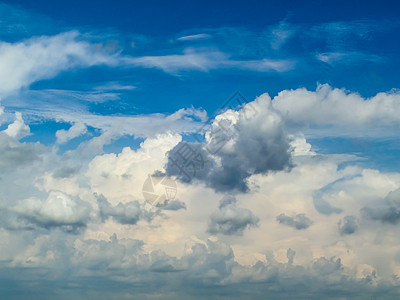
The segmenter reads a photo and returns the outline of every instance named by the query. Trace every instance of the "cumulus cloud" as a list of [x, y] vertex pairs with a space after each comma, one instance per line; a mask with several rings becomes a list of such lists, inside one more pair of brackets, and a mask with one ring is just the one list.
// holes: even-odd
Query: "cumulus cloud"
[[[254, 266], [242, 266], [235, 261], [234, 252], [230, 246], [224, 243], [211, 241], [200, 241], [188, 247], [188, 251], [180, 258], [173, 257], [161, 251], [146, 252], [142, 241], [126, 238], [119, 238], [114, 233], [109, 239], [100, 241], [91, 239], [87, 240], [76, 239], [70, 252], [65, 252], [64, 263], [60, 263], [60, 256], [54, 256], [53, 264], [58, 263], [59, 268], [58, 273], [47, 271], [41, 278], [51, 278], [43, 288], [47, 291], [49, 282], [58, 282], [50, 288], [61, 293], [72, 283], [78, 288], [90, 289], [90, 294], [100, 299], [106, 299], [115, 296], [122, 298], [127, 295], [129, 298], [158, 297], [165, 299], [174, 299], [201, 298], [213, 296], [232, 299], [237, 297], [257, 299], [265, 299], [265, 296], [276, 299], [287, 299], [295, 297], [301, 299], [335, 299], [339, 296], [352, 294], [356, 295], [354, 299], [364, 299], [372, 294], [380, 295], [382, 299], [393, 299], [399, 294], [396, 288], [397, 280], [383, 280], [378, 277], [375, 270], [366, 273], [360, 278], [356, 278], [351, 270], [343, 265], [341, 258], [335, 257], [318, 257], [302, 266], [294, 264], [295, 250], [287, 249], [288, 263], [283, 263], [271, 258], [266, 262], [259, 261]], [[36, 265], [39, 258], [31, 248], [31, 265]], [[25, 272], [17, 278], [32, 279], [31, 272]], [[85, 295], [81, 296], [74, 293], [68, 293], [78, 299], [84, 299]], [[141, 287], [132, 289], [132, 285], [140, 280]], [[49, 248], [44, 241], [40, 245], [45, 251]], [[21, 294], [28, 294], [30, 290], [22, 287]], [[69, 272], [67, 278], [60, 276], [64, 270]], [[308, 287], [313, 286], [313, 292], [311, 296]], [[65, 246], [66, 242], [59, 240], [60, 244]], [[18, 279], [11, 278], [10, 283]]]
[[[380, 135], [393, 135], [393, 128], [397, 132], [400, 125], [400, 95], [397, 91], [386, 93], [379, 93], [374, 97], [366, 99], [355, 93], [348, 92], [343, 89], [333, 88], [326, 84], [324, 85], [319, 85], [316, 91], [309, 91], [303, 88], [292, 90], [286, 90], [279, 93], [272, 101], [272, 106], [283, 115], [288, 125], [300, 127], [307, 132], [313, 129], [321, 129], [325, 134], [334, 135], [351, 135], [363, 133], [364, 134], [376, 134], [378, 131]], [[386, 130], [378, 130], [382, 128], [386, 128]]]
[[116, 222], [127, 225], [134, 225], [141, 219], [151, 220], [154, 215], [152, 212], [145, 210], [143, 206], [137, 201], [133, 201], [126, 203], [119, 203], [113, 207], [103, 195], [97, 195], [97, 202], [99, 207], [100, 215], [103, 221], [105, 221], [109, 218], [111, 218]]
[[320, 191], [316, 191], [313, 195], [313, 203], [315, 208], [319, 213], [327, 215], [336, 214], [340, 214], [343, 210], [330, 204], [326, 199], [324, 199], [325, 194]]
[[136, 224], [139, 220], [144, 219], [150, 221], [154, 217], [155, 213], [147, 210], [137, 201], [133, 201], [126, 203], [119, 203], [115, 206], [111, 205], [103, 195], [97, 195], [97, 203], [99, 207], [101, 220], [105, 221], [109, 218], [112, 218], [115, 222], [126, 225], [132, 225]]
[[283, 213], [278, 216], [277, 216], [276, 220], [281, 224], [283, 224], [294, 228], [298, 230], [306, 229], [310, 226], [311, 226], [313, 222], [304, 214], [297, 214], [293, 216], [288, 216]]
[[296, 252], [292, 249], [290, 247], [287, 251], [288, 264], [293, 264]]
[[[292, 168], [291, 157], [291, 149], [288, 136], [285, 132], [280, 115], [272, 108], [269, 96], [265, 95], [247, 104], [238, 111], [229, 110], [217, 116], [206, 132], [204, 143], [180, 143], [168, 154], [169, 159], [166, 170], [169, 175], [175, 175], [183, 181], [201, 180], [217, 191], [226, 191], [237, 190], [244, 193], [249, 189], [246, 181], [252, 174], [267, 174], [268, 172], [288, 169]], [[185, 155], [189, 152], [194, 153], [194, 162], [187, 163], [187, 157], [181, 154], [182, 150]], [[188, 166], [190, 170], [183, 170]]]
[[356, 232], [358, 228], [356, 217], [352, 216], [345, 216], [342, 221], [341, 219], [338, 224], [339, 233], [342, 235], [350, 235]]
[[85, 134], [87, 133], [87, 128], [85, 124], [81, 123], [75, 123], [67, 130], [59, 130], [56, 132], [57, 142], [57, 143], [62, 144], [66, 143], [70, 140]]
[[30, 164], [35, 161], [40, 159], [40, 155], [45, 148], [38, 143], [21, 143], [3, 132], [0, 132], [0, 167], [3, 171], [7, 170], [9, 171], [25, 165]]
[[387, 206], [380, 206], [376, 207], [366, 207], [361, 210], [363, 217], [373, 220], [381, 221], [383, 223], [398, 224], [400, 221], [400, 211], [399, 207]]
[[241, 235], [245, 229], [257, 226], [259, 220], [250, 210], [242, 208], [238, 208], [236, 205], [236, 199], [232, 196], [226, 196], [221, 200], [218, 211], [214, 212], [211, 216], [208, 226], [208, 232], [213, 234], [236, 235]]
[[177, 200], [173, 201], [168, 201], [166, 205], [158, 207], [164, 210], [168, 210], [175, 211], [182, 209], [186, 210], [187, 208], [185, 203], [181, 201]]
[[391, 191], [382, 201], [378, 201], [374, 203], [376, 205], [363, 207], [361, 210], [361, 214], [364, 218], [379, 221], [383, 222], [381, 223], [398, 224], [400, 221], [400, 189], [396, 189], [398, 190]]
[[29, 126], [25, 124], [21, 113], [16, 111], [15, 116], [16, 118], [14, 122], [8, 125], [8, 127], [4, 132], [11, 137], [16, 139], [18, 140], [30, 134], [30, 130]]
[[79, 229], [85, 227], [90, 217], [90, 205], [77, 197], [70, 196], [59, 191], [51, 191], [48, 196], [47, 199], [43, 200], [36, 197], [29, 198], [18, 202], [15, 206], [8, 208], [2, 208], [2, 210], [15, 216], [17, 219], [6, 225], [8, 228], [22, 229], [39, 227], [47, 229], [58, 228], [70, 232], [75, 232]]

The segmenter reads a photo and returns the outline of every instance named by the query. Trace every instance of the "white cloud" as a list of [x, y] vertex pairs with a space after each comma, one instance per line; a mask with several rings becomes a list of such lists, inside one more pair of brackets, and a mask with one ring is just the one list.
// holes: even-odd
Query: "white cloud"
[[67, 130], [59, 130], [56, 132], [57, 142], [57, 143], [62, 144], [66, 143], [70, 140], [85, 134], [87, 133], [87, 128], [85, 124], [81, 123], [75, 123]]
[[286, 60], [260, 59], [262, 60], [242, 60], [232, 59], [226, 54], [222, 52], [214, 50], [199, 51], [199, 50], [188, 48], [181, 54], [158, 56], [130, 57], [125, 57], [124, 61], [129, 65], [160, 69], [167, 73], [178, 74], [182, 71], [190, 71], [192, 70], [205, 72], [216, 69], [232, 69], [230, 68], [261, 72], [284, 72], [293, 68], [294, 64], [292, 61]]
[[[216, 116], [214, 120], [205, 127], [205, 143], [180, 143], [168, 154], [169, 160], [166, 170], [169, 175], [174, 175], [184, 182], [197, 181], [197, 180], [205, 182], [207, 186], [211, 187], [220, 192], [239, 191], [244, 192], [248, 191], [247, 179], [255, 174], [265, 174], [276, 171], [289, 170], [291, 166], [291, 152], [288, 135], [285, 131], [281, 116], [272, 108], [270, 96], [264, 95], [243, 106], [239, 111], [229, 110]], [[200, 155], [205, 163], [203, 167], [190, 177], [187, 171], [183, 173], [179, 165], [184, 165], [179, 154], [183, 147], [189, 147]]]
[[273, 27], [271, 31], [272, 38], [270, 43], [272, 48], [275, 50], [279, 50], [290, 38], [294, 33], [295, 29], [285, 21], [281, 21], [278, 25]]
[[318, 53], [316, 56], [317, 59], [328, 64], [342, 63], [349, 64], [353, 63], [370, 62], [381, 62], [384, 60], [380, 56], [371, 54], [368, 54], [360, 52], [326, 52], [324, 53]]
[[309, 91], [303, 88], [292, 90], [285, 90], [281, 92], [273, 99], [272, 103], [273, 107], [281, 113], [288, 125], [309, 133], [315, 131], [320, 130], [327, 135], [374, 135], [378, 134], [382, 136], [397, 134], [400, 127], [400, 95], [398, 92], [380, 93], [373, 97], [366, 99], [355, 93], [348, 92], [343, 89], [332, 88], [328, 85], [319, 85], [316, 91]]
[[51, 78], [55, 76], [60, 72], [77, 67], [86, 67], [101, 64], [116, 64], [113, 57], [96, 49], [93, 45], [85, 41], [79, 40], [79, 32], [67, 32], [53, 36], [44, 36], [32, 38], [14, 43], [0, 42], [0, 94], [6, 94], [28, 86], [32, 83], [39, 80]]
[[2, 116], [4, 113], [4, 107], [0, 106], [0, 126], [3, 122]]
[[205, 33], [201, 33], [199, 34], [189, 35], [180, 37], [176, 40], [183, 41], [191, 41], [196, 40], [209, 38], [210, 36], [210, 35]]
[[26, 165], [31, 163], [34, 161], [39, 160], [40, 156], [39, 155], [43, 150], [40, 144], [28, 143], [21, 143], [12, 137], [3, 132], [0, 132], [0, 166], [3, 171], [7, 170], [8, 171], [17, 169], [18, 167]]
[[19, 220], [22, 220], [20, 225], [31, 226], [30, 225], [42, 227], [48, 229], [56, 227], [60, 227], [68, 231], [74, 231], [81, 227], [84, 227], [89, 218], [90, 209], [89, 205], [78, 198], [67, 195], [59, 191], [51, 191], [46, 199], [44, 200], [34, 197], [23, 200], [17, 203], [15, 206], [8, 208], [8, 211], [16, 213]]
[[153, 174], [157, 170], [163, 171], [164, 165], [167, 161], [165, 154], [177, 144], [181, 139], [180, 135], [168, 133], [157, 135], [156, 137], [146, 139], [136, 151], [128, 147], [124, 148], [122, 152], [118, 154], [106, 154], [97, 156], [90, 162], [87, 174], [92, 191], [105, 196], [113, 205], [117, 205], [116, 199], [125, 199], [123, 201], [143, 199], [142, 190], [143, 184], [149, 175]]
[[4, 132], [11, 137], [16, 139], [18, 140], [30, 134], [30, 130], [29, 126], [25, 124], [23, 118], [22, 120], [22, 115], [20, 112], [16, 112], [15, 115], [16, 119], [13, 123], [8, 125], [8, 127]]
[[[284, 125], [283, 118], [324, 123], [328, 118], [319, 118], [295, 101], [310, 101], [308, 108], [322, 106], [318, 101], [327, 101], [335, 108], [349, 102], [365, 110], [363, 99], [356, 95], [350, 96], [344, 92], [328, 89], [324, 97], [316, 92], [298, 90], [271, 101], [266, 94], [250, 104], [256, 107], [257, 115], [241, 120], [238, 112], [230, 111], [220, 115], [216, 120], [234, 125], [240, 122], [240, 134], [221, 151], [230, 159], [229, 166], [244, 166], [251, 174], [245, 178], [249, 193], [238, 193], [233, 201], [220, 201], [225, 196], [202, 184], [177, 183], [177, 194], [180, 210], [158, 210], [146, 203], [142, 193], [143, 184], [149, 174], [164, 170], [168, 152], [183, 140], [176, 132], [153, 135], [142, 143], [139, 149], [124, 148], [120, 153], [96, 154], [102, 146], [123, 132], [156, 132], [154, 123], [158, 120], [160, 127], [174, 124], [181, 130], [188, 123], [194, 131], [195, 120], [206, 118], [205, 111], [181, 110], [172, 115], [141, 116], [135, 122], [139, 129], [128, 129], [128, 117], [97, 116], [95, 121], [85, 117], [86, 123], [114, 129], [81, 144], [77, 149], [61, 154], [55, 148], [45, 148], [33, 143], [21, 143], [4, 133], [0, 133], [0, 165], [3, 171], [0, 182], [1, 225], [0, 238], [5, 245], [0, 257], [4, 267], [13, 271], [20, 267], [47, 268], [42, 278], [63, 281], [67, 273], [71, 284], [89, 284], [76, 279], [83, 278], [117, 282], [122, 294], [130, 293], [125, 287], [137, 282], [157, 284], [161, 297], [177, 299], [170, 287], [192, 295], [199, 293], [198, 286], [229, 290], [236, 294], [245, 289], [251, 292], [252, 298], [268, 295], [274, 298], [291, 298], [299, 293], [297, 286], [314, 286], [316, 299], [324, 298], [328, 292], [377, 293], [396, 295], [395, 286], [399, 285], [393, 275], [400, 276], [400, 265], [397, 261], [400, 229], [385, 218], [396, 216], [398, 192], [389, 193], [400, 188], [400, 174], [359, 168], [350, 164], [339, 167], [341, 163], [356, 159], [352, 156], [320, 155], [301, 133], [294, 136], [281, 135]], [[279, 153], [292, 147], [293, 168], [288, 172], [254, 172], [258, 168], [269, 166], [269, 162], [261, 150], [270, 145], [279, 145], [282, 137], [288, 144], [272, 153]], [[340, 211], [329, 215], [320, 212], [314, 202], [316, 195]], [[395, 104], [397, 95], [384, 94], [382, 102]], [[290, 111], [285, 117], [284, 109], [273, 105], [276, 99], [287, 105]], [[347, 116], [339, 121], [365, 125], [365, 119], [353, 120]], [[99, 203], [92, 193], [104, 194], [108, 201]], [[76, 135], [65, 131], [60, 140]], [[154, 291], [141, 290], [138, 297]], [[296, 116], [295, 105], [299, 105], [301, 113]], [[365, 207], [369, 208], [367, 216], [362, 215]], [[101, 297], [110, 297], [104, 290]], [[142, 120], [154, 120], [151, 125]], [[208, 142], [216, 137], [208, 136]], [[271, 143], [264, 137], [271, 137]]]

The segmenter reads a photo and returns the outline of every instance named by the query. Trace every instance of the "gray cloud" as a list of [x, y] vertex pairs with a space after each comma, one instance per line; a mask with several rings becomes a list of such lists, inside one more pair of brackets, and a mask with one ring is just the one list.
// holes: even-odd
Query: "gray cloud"
[[186, 211], [186, 205], [185, 203], [181, 201], [176, 200], [174, 201], [168, 202], [167, 204], [163, 206], [159, 206], [160, 209], [166, 210], [177, 211], [175, 210], [185, 209]]
[[290, 248], [287, 251], [288, 264], [293, 264], [294, 258], [295, 257], [296, 251], [295, 251]]
[[113, 207], [103, 195], [96, 195], [99, 208], [100, 212], [100, 216], [103, 221], [105, 221], [109, 218], [111, 218], [116, 222], [123, 224], [129, 224], [133, 225], [137, 223], [141, 219], [152, 220], [154, 213], [147, 211], [142, 207], [138, 201], [133, 201], [126, 203], [119, 203]]
[[64, 193], [57, 191], [51, 191], [45, 200], [34, 197], [19, 201], [16, 205], [9, 208], [2, 207], [0, 210], [5, 216], [2, 221], [2, 226], [8, 229], [15, 230], [32, 230], [39, 227], [40, 228], [48, 229], [59, 228], [67, 232], [77, 233], [82, 228], [86, 227], [90, 217], [90, 208], [88, 204], [77, 197], [73, 197]]
[[[62, 256], [55, 255], [55, 263], [61, 268], [56, 271], [50, 269], [40, 275], [43, 280], [38, 282], [36, 286], [38, 292], [34, 294], [28, 285], [20, 285], [19, 294], [23, 299], [30, 294], [29, 299], [43, 299], [43, 294], [50, 295], [57, 290], [56, 299], [88, 299], [87, 295], [103, 300], [115, 297], [119, 299], [128, 298], [197, 299], [263, 299], [267, 298], [278, 299], [339, 299], [353, 294], [352, 298], [357, 300], [366, 299], [372, 295], [381, 299], [398, 299], [399, 291], [394, 281], [378, 279], [375, 271], [365, 274], [361, 278], [357, 278], [343, 265], [339, 257], [320, 257], [304, 265], [293, 265], [295, 251], [287, 249], [288, 263], [280, 263], [272, 257], [266, 262], [258, 262], [252, 266], [243, 266], [237, 263], [231, 247], [225, 243], [208, 241], [192, 245], [189, 252], [178, 258], [172, 257], [159, 250], [147, 253], [143, 249], [144, 243], [138, 240], [120, 239], [114, 234], [109, 241], [79, 240], [79, 247], [75, 247], [62, 258], [67, 259], [65, 264], [58, 264]], [[11, 268], [2, 268], [2, 272], [8, 272], [7, 283], [2, 290], [6, 295], [15, 292], [15, 284], [22, 279], [34, 279], [38, 272], [16, 272]], [[68, 277], [63, 276], [64, 267], [68, 272]], [[59, 238], [61, 245], [68, 243]], [[43, 245], [44, 251], [52, 246]], [[57, 251], [61, 251], [64, 247], [56, 247]]]
[[356, 218], [353, 216], [345, 216], [342, 221], [341, 219], [338, 224], [339, 233], [342, 235], [350, 235], [354, 233], [358, 230], [358, 226]]
[[365, 207], [361, 209], [361, 214], [363, 218], [379, 221], [383, 222], [381, 223], [398, 224], [400, 221], [400, 189], [391, 192], [381, 201], [376, 205], [372, 207]]
[[315, 209], [320, 213], [322, 214], [329, 215], [334, 214], [332, 213], [338, 214], [342, 212], [342, 209], [333, 206], [328, 202], [325, 200], [321, 198], [315, 198], [313, 201]]
[[22, 166], [29, 164], [35, 161], [40, 159], [40, 154], [45, 147], [37, 143], [21, 143], [9, 136], [4, 132], [0, 132], [0, 169], [3, 171], [8, 170], [10, 171]]
[[236, 207], [236, 199], [232, 196], [226, 196], [221, 200], [218, 211], [214, 212], [211, 216], [208, 226], [208, 231], [213, 234], [236, 235], [241, 235], [245, 229], [252, 227], [257, 227], [259, 220], [250, 210]]
[[283, 213], [278, 216], [277, 216], [276, 220], [281, 224], [283, 224], [294, 228], [298, 230], [307, 229], [313, 222], [304, 214], [297, 214], [292, 217], [288, 216]]
[[336, 214], [340, 214], [343, 210], [340, 208], [332, 206], [328, 201], [324, 199], [324, 197], [326, 190], [331, 188], [331, 184], [327, 186], [320, 190], [318, 190], [313, 193], [313, 203], [315, 208], [319, 213], [327, 215]]
[[368, 218], [372, 220], [380, 221], [383, 223], [398, 224], [400, 220], [400, 209], [396, 207], [392, 206], [382, 206], [380, 207], [375, 207], [373, 208], [369, 207], [365, 207], [361, 209], [361, 213], [364, 218]]
[[77, 174], [80, 169], [80, 167], [74, 167], [67, 166], [56, 169], [54, 172], [53, 175], [54, 178], [69, 178], [76, 174]]
[[[265, 95], [247, 104], [238, 111], [229, 110], [217, 116], [206, 132], [204, 143], [188, 143], [182, 142], [169, 152], [166, 168], [167, 174], [177, 176], [180, 180], [188, 182], [195, 180], [205, 181], [206, 185], [220, 192], [236, 190], [242, 192], [248, 191], [247, 179], [254, 174], [266, 174], [272, 171], [289, 170], [292, 166], [289, 139], [284, 130], [282, 121], [280, 116], [271, 106], [270, 98]], [[195, 157], [201, 159], [205, 164], [198, 163], [195, 172], [185, 166], [193, 166], [187, 163], [186, 158], [179, 160], [182, 151], [185, 147], [196, 153]]]

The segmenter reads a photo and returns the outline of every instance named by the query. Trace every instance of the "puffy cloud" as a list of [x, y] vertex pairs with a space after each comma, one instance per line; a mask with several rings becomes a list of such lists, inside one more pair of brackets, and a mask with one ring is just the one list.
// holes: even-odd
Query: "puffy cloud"
[[7, 224], [7, 227], [18, 229], [35, 228], [35, 226], [47, 229], [56, 228], [60, 228], [69, 232], [75, 232], [79, 229], [86, 226], [90, 216], [90, 208], [89, 204], [81, 200], [77, 197], [72, 197], [59, 191], [51, 191], [46, 199], [44, 200], [34, 197], [20, 201], [13, 207], [6, 209], [1, 209], [9, 213], [16, 214], [17, 220], [13, 220], [13, 224]]
[[399, 207], [387, 206], [379, 206], [377, 207], [366, 207], [361, 210], [362, 215], [364, 218], [368, 218], [372, 220], [375, 220], [380, 221], [384, 223], [397, 224], [400, 222], [400, 209]]
[[342, 221], [341, 219], [338, 224], [339, 233], [342, 235], [348, 235], [352, 234], [356, 232], [358, 228], [356, 217], [352, 216], [345, 216]]
[[340, 208], [332, 206], [328, 201], [323, 198], [325, 195], [322, 193], [318, 191], [317, 190], [314, 194], [313, 199], [314, 206], [317, 211], [322, 214], [329, 215], [334, 214], [338, 214], [342, 212], [343, 210]]
[[361, 209], [361, 214], [364, 218], [374, 220], [381, 221], [382, 223], [397, 224], [400, 222], [400, 189], [397, 189], [388, 193], [386, 197], [381, 201], [375, 202], [373, 206], [366, 206]]
[[86, 134], [87, 130], [87, 128], [85, 124], [79, 123], [75, 123], [67, 130], [59, 130], [56, 132], [57, 142], [57, 143], [62, 144], [67, 142], [70, 140], [80, 136]]
[[[181, 180], [189, 182], [193, 179], [205, 181], [206, 185], [211, 187], [218, 191], [226, 191], [237, 190], [243, 192], [248, 191], [247, 179], [253, 174], [267, 174], [268, 172], [288, 169], [292, 168], [291, 157], [291, 149], [288, 137], [284, 130], [280, 115], [272, 108], [269, 96], [265, 95], [245, 105], [239, 111], [229, 110], [217, 116], [206, 133], [204, 143], [179, 143], [169, 154], [169, 160], [166, 168], [168, 175], [177, 175]], [[188, 152], [195, 153], [193, 163], [186, 157]], [[183, 170], [188, 166], [190, 170]]]
[[177, 200], [173, 201], [171, 201], [166, 204], [167, 205], [161, 206], [160, 207], [161, 209], [166, 210], [177, 211], [175, 210], [186, 209], [187, 208], [185, 203], [181, 201]]
[[[200, 185], [178, 184], [180, 198], [185, 200], [186, 210], [164, 210], [165, 216], [154, 218], [151, 223], [139, 221], [147, 218], [140, 212], [141, 204], [132, 200], [141, 194], [142, 184], [147, 174], [152, 174], [166, 163], [165, 154], [181, 140], [179, 135], [165, 134], [145, 141], [137, 151], [126, 147], [121, 153], [100, 155], [93, 159], [87, 173], [75, 171], [84, 178], [74, 190], [83, 200], [92, 195], [92, 190], [104, 191], [108, 198], [92, 212], [114, 220], [100, 223], [95, 217], [87, 220], [86, 227], [59, 224], [53, 227], [82, 234], [73, 236], [58, 230], [45, 231], [49, 239], [43, 239], [38, 228], [46, 228], [42, 220], [51, 214], [35, 211], [35, 223], [16, 211], [19, 225], [31, 230], [36, 236], [24, 242], [17, 243], [24, 231], [11, 231], [13, 244], [7, 248], [22, 249], [11, 255], [0, 253], [0, 257], [11, 271], [13, 265], [24, 266], [47, 267], [43, 278], [58, 278], [65, 285], [85, 286], [87, 292], [108, 299], [110, 294], [131, 297], [152, 296], [187, 299], [189, 295], [205, 296], [204, 291], [212, 288], [214, 294], [232, 298], [240, 296], [255, 298], [292, 298], [304, 290], [298, 287], [313, 287], [315, 299], [325, 298], [327, 294], [342, 295], [348, 293], [367, 295], [371, 293], [397, 295], [391, 275], [396, 272], [389, 267], [386, 275], [374, 270], [383, 263], [374, 257], [381, 253], [370, 239], [378, 228], [360, 231], [345, 247], [331, 237], [337, 235], [337, 215], [326, 216], [318, 214], [312, 204], [314, 189], [328, 195], [323, 198], [343, 208], [347, 214], [358, 212], [368, 194], [374, 202], [377, 194], [385, 195], [396, 188], [398, 177], [373, 171], [363, 171], [352, 166], [340, 169], [336, 158], [311, 154], [307, 142], [298, 140], [293, 146], [301, 148], [293, 158], [296, 166], [289, 172], [277, 172], [253, 177], [252, 193], [238, 195], [237, 200], [231, 197], [225, 197], [214, 211], [220, 196]], [[316, 225], [295, 236], [277, 223], [275, 218], [282, 211], [305, 211]], [[248, 265], [240, 263], [240, 250], [245, 257], [255, 256]], [[386, 256], [391, 263], [396, 251], [395, 243]], [[59, 177], [56, 182], [79, 180], [75, 174], [67, 178]], [[364, 251], [366, 246], [358, 240], [359, 235], [367, 241], [371, 251]], [[132, 291], [131, 284], [140, 281], [142, 289]], [[0, 237], [8, 244], [7, 231], [0, 231]], [[157, 284], [157, 291], [148, 289], [149, 283]], [[107, 290], [109, 285], [118, 286], [118, 290]], [[219, 243], [214, 236], [207, 240], [210, 233], [218, 235]], [[394, 202], [397, 196], [393, 192], [389, 200]], [[176, 248], [185, 246], [178, 255]], [[68, 297], [75, 297], [77, 293], [71, 292]], [[121, 224], [135, 224], [135, 226], [121, 226]], [[303, 298], [311, 297], [304, 292]], [[372, 266], [361, 268], [367, 263]]]
[[307, 229], [313, 222], [304, 214], [297, 214], [292, 217], [286, 215], [282, 213], [278, 216], [277, 216], [276, 220], [281, 224], [283, 224], [294, 228], [298, 230]]
[[18, 140], [30, 134], [30, 130], [29, 126], [25, 124], [22, 118], [22, 114], [20, 112], [16, 112], [15, 115], [16, 119], [13, 123], [9, 124], [7, 129], [3, 131], [11, 137], [12, 137]]
[[294, 260], [294, 259], [296, 252], [290, 248], [287, 251], [288, 264], [293, 264]]
[[113, 207], [103, 195], [98, 195], [97, 200], [102, 220], [105, 221], [109, 218], [111, 218], [116, 222], [123, 224], [128, 224], [133, 225], [137, 223], [140, 219], [144, 219], [151, 220], [154, 215], [152, 212], [145, 210], [143, 206], [137, 201], [133, 201], [126, 203], [119, 203]]
[[[395, 129], [397, 133], [400, 126], [400, 95], [398, 92], [380, 93], [370, 99], [365, 99], [358, 94], [354, 93], [350, 93], [342, 89], [333, 88], [328, 85], [319, 85], [316, 91], [309, 91], [303, 88], [292, 90], [286, 90], [279, 93], [272, 101], [272, 106], [277, 110], [281, 112], [288, 124], [297, 127], [301, 126], [306, 132], [315, 129], [320, 129], [323, 133], [331, 135], [342, 135], [367, 134], [392, 135]], [[387, 130], [379, 130], [383, 128]]]
[[21, 143], [3, 132], [0, 132], [0, 167], [3, 171], [8, 170], [14, 170], [19, 167], [25, 165], [30, 164], [34, 161], [40, 159], [40, 155], [45, 148], [38, 143]]
[[245, 229], [252, 227], [256, 227], [259, 221], [259, 220], [250, 210], [236, 207], [236, 199], [232, 196], [226, 196], [221, 200], [218, 211], [215, 212], [211, 215], [208, 227], [208, 231], [213, 234], [236, 235], [241, 235]]
[[[176, 134], [167, 133], [158, 135], [152, 138], [149, 138], [142, 142], [139, 149], [135, 150], [128, 147], [124, 148], [118, 155], [113, 153], [96, 156], [89, 164], [86, 176], [89, 178], [90, 184], [92, 191], [104, 195], [113, 205], [118, 203], [117, 199], [121, 198], [127, 201], [143, 199], [143, 185], [147, 178], [157, 170], [162, 170], [166, 160], [165, 154], [178, 143], [181, 141], [181, 137]], [[118, 189], [114, 188], [118, 185]]]

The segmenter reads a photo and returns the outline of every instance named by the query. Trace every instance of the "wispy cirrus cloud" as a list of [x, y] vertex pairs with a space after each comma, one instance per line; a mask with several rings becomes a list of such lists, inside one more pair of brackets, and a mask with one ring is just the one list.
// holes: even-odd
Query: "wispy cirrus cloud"
[[383, 62], [384, 60], [381, 56], [377, 55], [360, 52], [353, 52], [332, 52], [318, 53], [316, 56], [317, 59], [325, 63], [332, 65], [339, 63], [346, 64], [363, 63], [367, 62], [371, 62], [376, 63]]
[[86, 41], [79, 39], [80, 34], [76, 31], [72, 31], [52, 36], [46, 36], [36, 37], [14, 43], [0, 42], [0, 94], [4, 95], [28, 86], [34, 82], [45, 79], [53, 78], [61, 72], [75, 68], [86, 67], [103, 64], [108, 65], [115, 65], [117, 62], [114, 56], [97, 49], [94, 45]]
[[191, 41], [195, 40], [206, 39], [210, 37], [210, 35], [205, 33], [199, 33], [201, 34], [196, 34], [184, 36], [178, 38], [177, 40], [180, 41]]
[[263, 59], [247, 60], [233, 59], [227, 54], [217, 50], [188, 48], [184, 50], [183, 54], [179, 54], [160, 56], [126, 57], [122, 60], [129, 65], [138, 66], [148, 68], [156, 68], [162, 70], [167, 73], [178, 74], [182, 71], [201, 71], [206, 72], [218, 69], [236, 69], [261, 72], [286, 72], [294, 67], [294, 61], [286, 60]]

